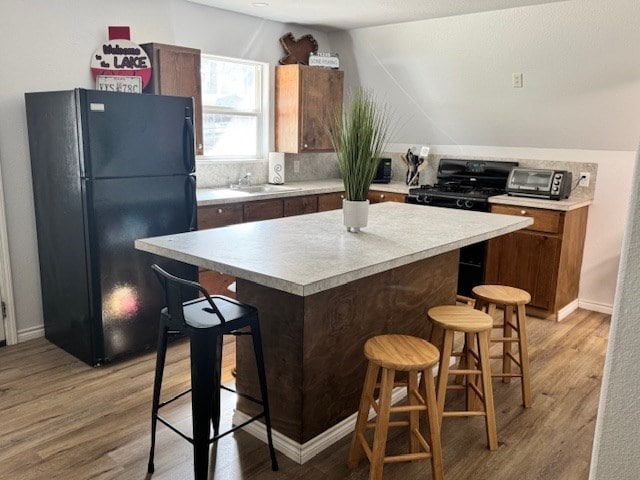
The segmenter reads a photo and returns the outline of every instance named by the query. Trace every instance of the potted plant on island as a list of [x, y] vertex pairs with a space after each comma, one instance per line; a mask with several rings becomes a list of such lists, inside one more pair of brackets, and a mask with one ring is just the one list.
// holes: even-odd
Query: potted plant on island
[[337, 157], [345, 189], [345, 196], [343, 202], [343, 222], [349, 232], [358, 232], [367, 225], [369, 200], [368, 193], [378, 167], [380, 157], [390, 134], [389, 110], [387, 106], [378, 104], [374, 95], [368, 90], [361, 88], [353, 93], [343, 111], [337, 113], [329, 126], [329, 132]]

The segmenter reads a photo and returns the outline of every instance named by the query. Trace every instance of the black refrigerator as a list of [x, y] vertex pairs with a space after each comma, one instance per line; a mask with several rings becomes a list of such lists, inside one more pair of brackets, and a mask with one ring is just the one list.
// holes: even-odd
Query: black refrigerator
[[191, 98], [109, 92], [77, 89], [68, 91], [25, 93], [33, 184], [45, 333], [47, 339], [90, 365], [98, 365], [154, 346], [157, 339], [160, 310], [164, 302], [162, 290], [150, 267], [154, 263], [183, 278], [197, 280], [198, 268], [135, 250], [134, 239], [185, 232], [196, 228], [195, 156]]

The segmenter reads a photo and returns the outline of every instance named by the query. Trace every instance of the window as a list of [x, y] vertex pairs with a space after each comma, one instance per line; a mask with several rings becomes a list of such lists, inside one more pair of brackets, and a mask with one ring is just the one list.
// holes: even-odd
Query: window
[[201, 60], [201, 72], [203, 115], [203, 131], [204, 155], [208, 157], [229, 159], [260, 158], [264, 156], [264, 141], [267, 137], [264, 131], [267, 119], [264, 90], [263, 72], [266, 71], [266, 64], [230, 58], [202, 55]]

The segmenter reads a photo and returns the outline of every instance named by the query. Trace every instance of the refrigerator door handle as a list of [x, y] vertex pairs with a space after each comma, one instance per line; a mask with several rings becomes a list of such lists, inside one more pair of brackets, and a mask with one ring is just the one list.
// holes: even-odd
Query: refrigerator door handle
[[188, 197], [189, 205], [191, 205], [191, 214], [189, 224], [189, 231], [194, 231], [198, 229], [197, 224], [197, 207], [196, 184], [196, 177], [191, 174], [188, 178], [188, 184], [187, 182], [188, 190]]
[[190, 174], [195, 172], [195, 136], [192, 112], [191, 107], [185, 107], [185, 127], [184, 140], [185, 144], [184, 153], [184, 160]]

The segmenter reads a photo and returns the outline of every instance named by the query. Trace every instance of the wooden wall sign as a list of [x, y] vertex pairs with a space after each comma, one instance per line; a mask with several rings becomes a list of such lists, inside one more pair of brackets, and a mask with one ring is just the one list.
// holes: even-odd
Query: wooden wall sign
[[286, 55], [279, 60], [279, 63], [283, 65], [288, 64], [299, 64], [308, 65], [309, 61], [309, 55], [318, 51], [318, 44], [312, 35], [308, 34], [303, 36], [298, 39], [294, 39], [293, 33], [289, 32], [281, 37], [280, 38], [280, 42], [286, 54]]
[[[130, 40], [129, 27], [109, 27], [109, 41], [104, 43], [94, 52], [91, 62], [91, 69], [94, 79], [98, 80], [98, 76], [106, 77], [133, 76], [140, 77], [142, 82], [142, 88], [147, 85], [151, 77], [151, 63], [144, 49]], [[131, 91], [125, 89], [136, 83], [125, 80], [119, 83], [117, 79], [106, 81], [102, 79], [97, 84], [97, 88], [105, 86], [110, 87], [105, 89], [118, 89], [118, 85], [121, 84], [121, 91]]]

